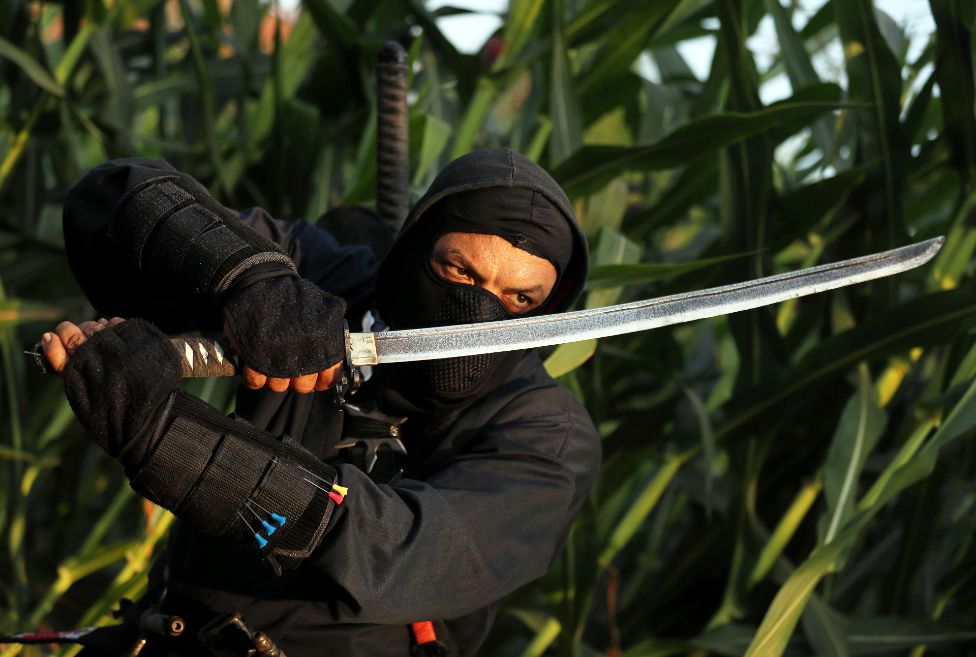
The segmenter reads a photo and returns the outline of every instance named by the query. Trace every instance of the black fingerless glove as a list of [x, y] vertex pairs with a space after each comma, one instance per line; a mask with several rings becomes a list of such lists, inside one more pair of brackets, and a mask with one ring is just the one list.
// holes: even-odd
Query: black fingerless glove
[[223, 312], [226, 325], [236, 341], [243, 361], [264, 374], [276, 377], [291, 377], [321, 371], [342, 360], [344, 355], [343, 320], [346, 305], [342, 299], [328, 294], [312, 282], [298, 277], [278, 276], [261, 280], [230, 292], [224, 301]]
[[167, 400], [178, 388], [181, 380], [180, 358], [165, 335], [150, 323], [140, 319], [132, 319], [112, 328], [106, 328], [93, 335], [72, 354], [62, 374], [66, 395], [71, 406], [82, 425], [95, 439], [98, 445], [114, 457], [124, 457], [124, 461], [140, 460], [152, 433], [154, 423], [160, 416]]

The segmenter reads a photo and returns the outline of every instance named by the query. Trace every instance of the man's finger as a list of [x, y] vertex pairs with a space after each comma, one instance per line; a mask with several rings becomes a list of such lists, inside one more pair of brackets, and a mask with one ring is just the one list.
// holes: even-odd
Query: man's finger
[[253, 390], [257, 390], [263, 388], [268, 378], [263, 374], [253, 369], [249, 366], [245, 365], [244, 368], [243, 379], [245, 386]]
[[338, 362], [330, 368], [322, 371], [318, 373], [316, 383], [314, 389], [317, 391], [323, 391], [335, 385], [341, 378], [342, 374], [343, 362]]
[[78, 325], [68, 321], [63, 321], [56, 327], [55, 332], [66, 350], [68, 355], [72, 354], [79, 346], [85, 342], [86, 337]]
[[95, 333], [106, 327], [106, 325], [96, 321], [89, 320], [81, 323], [77, 326], [82, 332], [86, 338], [90, 338]]
[[293, 377], [290, 381], [290, 389], [296, 392], [304, 394], [312, 392], [316, 384], [318, 377], [318, 373], [314, 373], [303, 376]]
[[291, 379], [274, 377], [268, 377], [266, 385], [272, 392], [281, 393], [287, 391], [291, 383]]
[[54, 371], [60, 373], [64, 368], [67, 362], [68, 354], [58, 336], [51, 332], [47, 332], [43, 334], [41, 341], [43, 351], [48, 362]]
[[125, 321], [125, 319], [121, 317], [114, 317], [106, 321], [107, 327], [113, 327]]

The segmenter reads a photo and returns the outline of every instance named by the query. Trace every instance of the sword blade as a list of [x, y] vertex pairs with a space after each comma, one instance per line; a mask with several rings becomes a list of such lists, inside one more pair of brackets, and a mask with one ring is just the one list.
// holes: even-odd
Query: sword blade
[[874, 254], [740, 283], [613, 306], [528, 318], [471, 324], [351, 335], [351, 361], [353, 365], [370, 365], [446, 358], [548, 346], [653, 329], [757, 308], [788, 300], [894, 275], [922, 265], [932, 259], [942, 246], [945, 237], [938, 237], [911, 245]]

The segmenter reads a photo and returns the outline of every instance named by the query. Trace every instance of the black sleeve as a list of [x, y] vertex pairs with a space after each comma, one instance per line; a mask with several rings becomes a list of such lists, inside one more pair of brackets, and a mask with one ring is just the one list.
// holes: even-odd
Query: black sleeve
[[421, 618], [454, 618], [484, 606], [545, 573], [558, 552], [600, 465], [599, 438], [586, 412], [560, 387], [517, 397], [502, 412], [487, 421], [474, 444], [424, 481], [405, 479], [390, 485], [375, 485], [356, 467], [339, 465], [339, 477], [350, 490], [319, 548], [303, 566], [304, 571], [327, 577], [347, 593], [343, 598], [355, 601], [338, 609], [339, 622], [406, 623]]
[[258, 233], [280, 245], [295, 263], [301, 276], [315, 283], [321, 288], [346, 300], [348, 317], [358, 317], [369, 308], [372, 302], [374, 280], [378, 264], [372, 250], [364, 245], [341, 245], [331, 233], [304, 220], [289, 222], [274, 219], [262, 208], [252, 208], [241, 212], [241, 220]]
[[[217, 330], [220, 326], [219, 315], [191, 295], [176, 299], [165, 297], [173, 288], [164, 284], [154, 287], [145, 283], [131, 263], [150, 254], [132, 253], [133, 249], [120, 244], [113, 231], [113, 221], [119, 213], [120, 206], [141, 190], [153, 185], [174, 182], [182, 189], [208, 200], [207, 207], [218, 214], [229, 212], [211, 198], [204, 187], [189, 175], [178, 171], [162, 159], [128, 158], [104, 163], [91, 170], [67, 193], [63, 213], [64, 238], [68, 258], [79, 284], [99, 313], [107, 316], [142, 317], [149, 319], [170, 333], [202, 329]], [[289, 224], [275, 220], [262, 210], [252, 210], [229, 218], [245, 229], [245, 239], [291, 256], [300, 273], [328, 291], [342, 297], [348, 294], [358, 307], [366, 305], [371, 294], [375, 262], [370, 251], [363, 247], [342, 247], [327, 233], [304, 222]], [[144, 237], [147, 248], [153, 248], [153, 241]]]

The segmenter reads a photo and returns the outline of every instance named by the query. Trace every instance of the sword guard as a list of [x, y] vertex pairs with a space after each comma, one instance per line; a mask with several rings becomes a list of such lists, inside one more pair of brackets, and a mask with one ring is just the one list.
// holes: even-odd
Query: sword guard
[[348, 394], [353, 394], [358, 390], [362, 383], [362, 374], [360, 368], [353, 364], [353, 345], [348, 323], [343, 319], [343, 329], [345, 353], [344, 367], [347, 374], [343, 382], [347, 384], [342, 391], [343, 395]]

